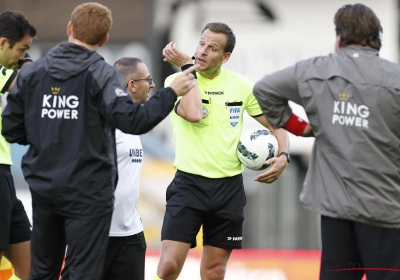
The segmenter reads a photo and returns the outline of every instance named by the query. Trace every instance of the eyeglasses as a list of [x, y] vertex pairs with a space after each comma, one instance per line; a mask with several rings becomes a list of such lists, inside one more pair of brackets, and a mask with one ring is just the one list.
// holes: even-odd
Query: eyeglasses
[[153, 82], [153, 78], [149, 75], [147, 78], [143, 79], [132, 79], [135, 81], [143, 81], [141, 80], [147, 81], [150, 86]]

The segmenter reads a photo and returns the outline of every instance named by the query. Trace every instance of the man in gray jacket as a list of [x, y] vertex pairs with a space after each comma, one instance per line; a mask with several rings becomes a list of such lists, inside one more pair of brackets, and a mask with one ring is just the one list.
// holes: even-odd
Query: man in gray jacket
[[372, 10], [361, 4], [343, 6], [337, 12], [334, 19], [336, 30], [336, 52], [327, 56], [313, 58], [299, 62], [293, 66], [266, 76], [256, 83], [254, 93], [268, 119], [274, 127], [288, 127], [288, 121], [292, 120], [291, 126], [296, 126], [288, 100], [294, 101], [304, 107], [312, 129], [300, 135], [315, 135], [315, 141], [303, 190], [300, 197], [305, 208], [321, 214], [322, 258], [321, 262], [320, 279], [361, 279], [365, 272], [369, 280], [378, 280], [400, 279], [400, 183], [400, 66], [379, 57], [381, 27], [380, 22]]

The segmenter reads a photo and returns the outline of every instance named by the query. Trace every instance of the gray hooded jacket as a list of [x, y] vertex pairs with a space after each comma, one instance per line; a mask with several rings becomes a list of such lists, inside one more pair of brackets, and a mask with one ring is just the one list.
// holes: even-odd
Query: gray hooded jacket
[[274, 127], [284, 127], [292, 112], [287, 100], [292, 100], [304, 107], [315, 135], [315, 141], [303, 190], [300, 198], [306, 209], [314, 211], [326, 216], [371, 224], [386, 227], [400, 228], [400, 66], [379, 57], [378, 50], [362, 47], [346, 47], [331, 55], [309, 59], [299, 62], [293, 66], [264, 77], [255, 85], [254, 93], [268, 119]]

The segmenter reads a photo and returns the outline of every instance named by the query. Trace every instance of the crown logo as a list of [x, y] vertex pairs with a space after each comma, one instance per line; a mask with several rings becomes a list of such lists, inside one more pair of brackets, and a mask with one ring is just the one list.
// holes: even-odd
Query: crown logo
[[349, 94], [345, 93], [339, 93], [339, 98], [341, 101], [345, 101], [351, 96]]
[[61, 88], [59, 87], [51, 87], [51, 90], [54, 95], [58, 94]]

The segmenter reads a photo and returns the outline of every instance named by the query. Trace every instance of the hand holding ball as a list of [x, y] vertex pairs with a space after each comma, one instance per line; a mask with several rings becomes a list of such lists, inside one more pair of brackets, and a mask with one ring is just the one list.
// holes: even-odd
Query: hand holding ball
[[268, 129], [264, 128], [254, 128], [247, 131], [243, 132], [240, 138], [237, 148], [237, 154], [240, 161], [243, 165], [249, 169], [254, 170], [263, 170], [269, 167], [270, 165], [265, 164], [265, 161], [277, 156], [279, 148], [277, 139], [275, 137]]

